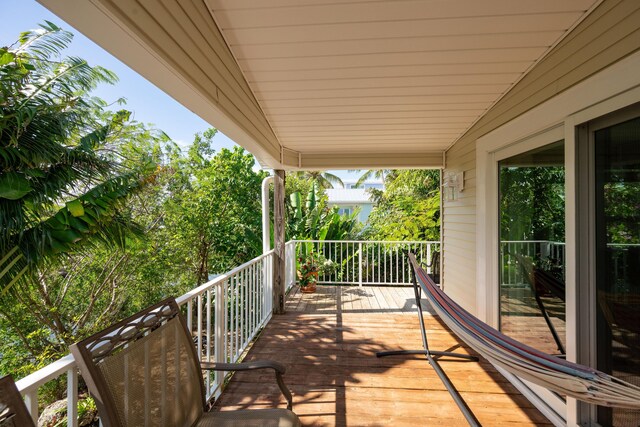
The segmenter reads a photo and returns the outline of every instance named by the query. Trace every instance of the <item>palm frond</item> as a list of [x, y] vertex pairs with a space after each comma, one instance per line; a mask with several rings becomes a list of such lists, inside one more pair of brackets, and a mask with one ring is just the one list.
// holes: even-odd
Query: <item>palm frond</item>
[[21, 33], [18, 40], [19, 45], [15, 52], [18, 53], [29, 53], [34, 57], [40, 60], [46, 60], [55, 55], [59, 55], [71, 42], [73, 38], [73, 34], [64, 30], [53, 23], [45, 20], [45, 24], [41, 24], [39, 29], [32, 30]]

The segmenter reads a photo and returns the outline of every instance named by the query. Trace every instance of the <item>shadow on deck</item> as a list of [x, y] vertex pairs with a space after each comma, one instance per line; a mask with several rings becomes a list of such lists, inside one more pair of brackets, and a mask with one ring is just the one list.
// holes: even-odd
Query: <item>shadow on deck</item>
[[[288, 299], [286, 315], [274, 316], [248, 354], [247, 360], [268, 359], [276, 360], [288, 366], [285, 379], [294, 396], [294, 410], [306, 426], [373, 426], [466, 425], [465, 420], [447, 391], [424, 357], [397, 356], [380, 359], [375, 357], [375, 352], [394, 349], [421, 349], [418, 322], [412, 288], [333, 287], [322, 286], [316, 294], [302, 295], [294, 288]], [[441, 358], [441, 365], [481, 423], [488, 426], [516, 425], [549, 425], [548, 420], [483, 358], [480, 362], [450, 361]], [[271, 407], [284, 404], [271, 373], [241, 372], [234, 376], [216, 406], [223, 410]], [[426, 314], [425, 319], [432, 349], [474, 353], [462, 343], [434, 315]]]

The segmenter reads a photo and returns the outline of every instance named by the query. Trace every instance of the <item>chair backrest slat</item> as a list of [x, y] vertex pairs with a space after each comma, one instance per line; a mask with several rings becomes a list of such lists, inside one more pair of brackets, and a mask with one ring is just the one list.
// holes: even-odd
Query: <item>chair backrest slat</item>
[[175, 301], [172, 297], [72, 346], [72, 352], [77, 359], [83, 375], [96, 402], [104, 425], [122, 427], [143, 425], [150, 426], [178, 426], [194, 424], [204, 411], [204, 385], [195, 349]]

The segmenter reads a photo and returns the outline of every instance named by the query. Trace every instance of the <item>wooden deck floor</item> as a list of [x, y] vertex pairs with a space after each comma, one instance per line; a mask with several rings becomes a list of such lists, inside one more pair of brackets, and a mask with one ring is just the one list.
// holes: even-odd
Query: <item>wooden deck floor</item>
[[[374, 356], [377, 351], [396, 349], [421, 349], [418, 323], [411, 288], [319, 287], [318, 293], [305, 296], [294, 290], [287, 301], [287, 314], [274, 317], [250, 351], [246, 360], [271, 359], [284, 363], [288, 369], [285, 379], [294, 396], [294, 410], [306, 426], [406, 426], [429, 425], [461, 426], [466, 424], [456, 405], [425, 358], [400, 356], [379, 359]], [[549, 425], [547, 419], [538, 411], [486, 361], [474, 362], [448, 361], [441, 359], [441, 365], [481, 423], [486, 426], [523, 425]], [[216, 406], [221, 410], [268, 408], [284, 404], [271, 373], [244, 372], [235, 374]], [[473, 352], [447, 330], [437, 317], [427, 314], [425, 318], [432, 348], [467, 353]]]

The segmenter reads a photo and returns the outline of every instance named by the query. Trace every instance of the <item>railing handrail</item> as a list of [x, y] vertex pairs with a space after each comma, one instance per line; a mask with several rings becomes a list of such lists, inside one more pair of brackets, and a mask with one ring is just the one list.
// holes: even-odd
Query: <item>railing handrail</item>
[[373, 240], [310, 240], [312, 239], [304, 240], [300, 240], [294, 239], [287, 242], [300, 243], [308, 242], [311, 243], [378, 243], [401, 244], [440, 244], [440, 241], [428, 241], [424, 240], [418, 241], [411, 241], [405, 240], [401, 241]]
[[502, 240], [501, 243], [547, 243], [559, 245], [565, 245], [565, 242], [556, 241], [548, 240]]
[[76, 366], [75, 360], [71, 354], [69, 354], [17, 381], [16, 382], [17, 389], [24, 395], [36, 391], [41, 386], [65, 373], [70, 369]]
[[194, 289], [176, 298], [176, 302], [180, 306], [209, 290], [214, 286], [219, 285], [223, 283], [232, 276], [246, 269], [252, 265], [260, 261], [273, 254], [274, 250], [273, 249], [268, 252], [261, 255], [227, 272], [216, 277]]
[[[367, 285], [384, 286], [411, 286], [411, 275], [408, 263], [403, 254], [403, 249], [408, 249], [417, 253], [426, 261], [433, 259], [433, 254], [440, 249], [441, 241], [391, 240], [319, 240], [294, 240], [287, 247], [287, 273], [285, 277], [288, 286], [292, 286], [296, 280], [295, 266], [296, 262], [296, 257], [302, 254], [305, 246], [309, 245], [314, 253], [318, 253], [334, 263], [330, 272], [321, 272], [315, 282], [319, 285], [327, 284], [334, 285], [352, 285], [363, 286]], [[429, 273], [434, 273], [429, 266]]]

